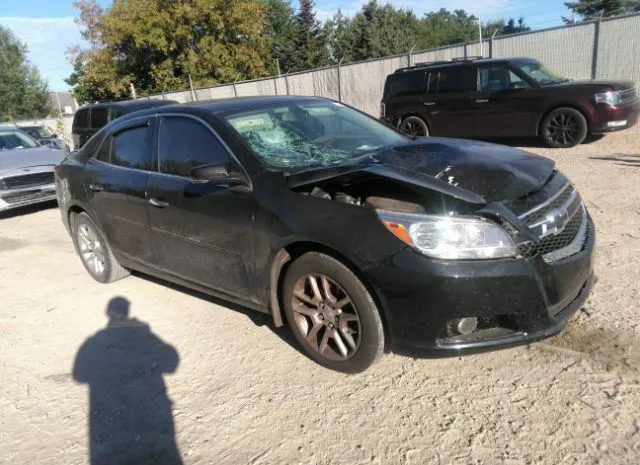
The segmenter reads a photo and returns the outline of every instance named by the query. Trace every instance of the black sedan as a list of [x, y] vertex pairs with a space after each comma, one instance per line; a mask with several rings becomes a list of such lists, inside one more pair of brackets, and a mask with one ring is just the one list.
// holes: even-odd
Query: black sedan
[[547, 159], [511, 148], [480, 142], [438, 138], [411, 140], [374, 119], [340, 103], [318, 98], [296, 97], [256, 97], [149, 109], [127, 115], [111, 123], [55, 169], [62, 219], [88, 272], [99, 282], [115, 281], [134, 269], [271, 314], [277, 327], [286, 319], [303, 349], [314, 361], [343, 372], [359, 372], [371, 365], [385, 349], [433, 356], [454, 355], [529, 342], [555, 334], [584, 302], [594, 281], [592, 259], [595, 236], [593, 224], [576, 189]]

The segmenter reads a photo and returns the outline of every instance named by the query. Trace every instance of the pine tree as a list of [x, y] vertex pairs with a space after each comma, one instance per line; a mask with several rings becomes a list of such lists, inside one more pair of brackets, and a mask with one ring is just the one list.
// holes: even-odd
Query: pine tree
[[315, 15], [314, 6], [314, 0], [300, 0], [300, 8], [296, 16], [298, 24], [298, 35], [295, 43], [298, 56], [297, 65], [297, 69], [302, 70], [328, 65], [328, 50], [326, 41]]
[[[600, 18], [620, 15], [637, 11], [640, 11], [640, 0], [579, 0], [572, 2], [565, 2], [565, 6], [580, 17], [582, 21], [588, 21]], [[570, 24], [576, 20], [563, 17], [564, 22]]]

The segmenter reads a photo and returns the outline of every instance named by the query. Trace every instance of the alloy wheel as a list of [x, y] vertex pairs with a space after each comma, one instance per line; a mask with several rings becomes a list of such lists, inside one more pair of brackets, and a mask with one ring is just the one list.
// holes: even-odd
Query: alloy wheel
[[560, 113], [549, 120], [547, 127], [549, 138], [555, 143], [560, 145], [569, 146], [574, 145], [574, 143], [579, 136], [580, 132], [580, 123], [573, 115], [565, 113]]
[[358, 312], [353, 302], [344, 289], [337, 283], [326, 275], [320, 274], [308, 274], [299, 278], [294, 286], [291, 302], [295, 324], [308, 345], [323, 356], [332, 360], [345, 360], [351, 358], [357, 351], [360, 345], [361, 325]]
[[78, 245], [80, 249], [80, 254], [87, 267], [97, 275], [103, 274], [105, 270], [105, 256], [104, 249], [95, 231], [88, 224], [81, 224], [78, 229], [77, 235], [78, 241]]
[[417, 120], [417, 118], [409, 118], [400, 123], [400, 132], [411, 137], [424, 137], [428, 136], [428, 132], [423, 122]]

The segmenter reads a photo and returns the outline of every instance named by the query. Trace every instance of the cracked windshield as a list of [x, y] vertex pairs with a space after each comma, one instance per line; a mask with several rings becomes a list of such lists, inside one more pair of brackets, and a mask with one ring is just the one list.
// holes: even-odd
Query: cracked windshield
[[324, 102], [280, 104], [258, 110], [227, 115], [226, 119], [256, 154], [270, 166], [280, 168], [301, 168], [342, 163], [379, 148], [405, 142], [405, 138], [386, 126], [350, 108], [338, 103], [329, 101]]

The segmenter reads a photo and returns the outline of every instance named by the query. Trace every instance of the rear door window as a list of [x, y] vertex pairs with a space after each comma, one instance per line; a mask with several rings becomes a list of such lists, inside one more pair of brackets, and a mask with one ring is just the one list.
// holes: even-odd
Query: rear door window
[[74, 129], [79, 128], [88, 128], [89, 119], [89, 115], [90, 109], [81, 109], [76, 112], [74, 117], [73, 126]]
[[221, 143], [203, 123], [186, 117], [163, 117], [161, 123], [159, 137], [159, 166], [160, 172], [179, 176], [190, 177], [192, 168], [208, 164], [225, 164], [229, 162], [229, 157], [228, 153]]
[[119, 166], [144, 170], [151, 170], [151, 152], [150, 148], [151, 136], [151, 128], [147, 125], [125, 129], [112, 135], [110, 163]]
[[464, 66], [456, 66], [454, 67], [443, 68], [439, 71], [438, 88], [438, 94], [459, 93], [473, 91], [473, 75], [470, 67]]
[[425, 71], [414, 71], [412, 72], [406, 72], [390, 75], [388, 82], [387, 97], [396, 97], [420, 94], [424, 93], [425, 89]]
[[107, 124], [108, 120], [108, 108], [94, 108], [91, 112], [91, 123], [90, 127], [93, 129], [97, 129], [101, 128]]

